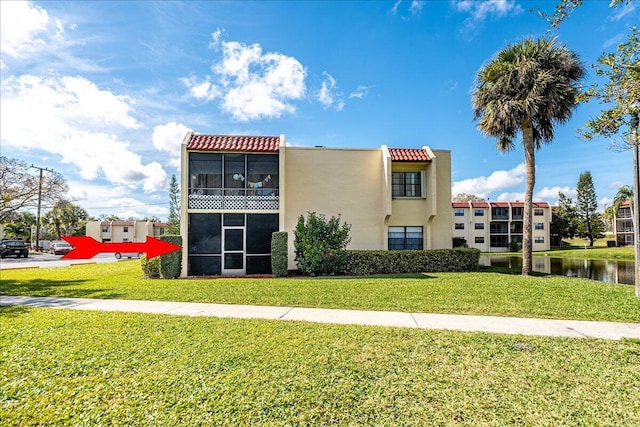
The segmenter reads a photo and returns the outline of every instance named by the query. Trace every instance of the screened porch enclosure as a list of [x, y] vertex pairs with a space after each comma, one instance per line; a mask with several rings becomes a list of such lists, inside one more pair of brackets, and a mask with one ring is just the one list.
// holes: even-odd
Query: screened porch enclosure
[[188, 276], [219, 275], [271, 274], [271, 236], [273, 232], [278, 231], [279, 223], [279, 214], [219, 213], [190, 213], [189, 218], [188, 249]]
[[242, 210], [279, 210], [279, 164], [278, 155], [270, 154], [240, 154], [200, 153], [194, 152], [189, 154], [189, 176], [188, 209]]

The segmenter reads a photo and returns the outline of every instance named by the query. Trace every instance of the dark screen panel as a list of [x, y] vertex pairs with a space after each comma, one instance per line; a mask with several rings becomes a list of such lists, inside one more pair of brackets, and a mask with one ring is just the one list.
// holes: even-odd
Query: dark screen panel
[[188, 254], [221, 254], [221, 214], [189, 214], [189, 231]]
[[207, 275], [221, 275], [221, 256], [189, 256], [188, 260], [189, 262], [189, 268], [188, 275], [192, 276]]
[[272, 274], [271, 261], [271, 255], [266, 255], [264, 256], [246, 256], [246, 274]]
[[247, 246], [246, 250], [247, 254], [271, 254], [271, 241], [272, 233], [279, 230], [279, 218], [278, 214], [247, 214]]

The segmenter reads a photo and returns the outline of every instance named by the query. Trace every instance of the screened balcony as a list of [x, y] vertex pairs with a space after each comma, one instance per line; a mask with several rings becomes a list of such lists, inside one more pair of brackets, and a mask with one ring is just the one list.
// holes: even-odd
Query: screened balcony
[[279, 210], [279, 178], [278, 155], [262, 154], [242, 154], [198, 153], [189, 154], [189, 169], [190, 183], [188, 195], [188, 209], [217, 210]]

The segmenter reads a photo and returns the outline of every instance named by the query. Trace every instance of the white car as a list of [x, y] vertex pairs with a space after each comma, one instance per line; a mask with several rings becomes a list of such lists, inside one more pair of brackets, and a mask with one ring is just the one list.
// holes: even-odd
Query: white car
[[118, 259], [120, 259], [124, 257], [127, 258], [131, 259], [132, 258], [139, 258], [141, 257], [143, 253], [139, 252], [116, 252], [115, 254], [115, 258]]

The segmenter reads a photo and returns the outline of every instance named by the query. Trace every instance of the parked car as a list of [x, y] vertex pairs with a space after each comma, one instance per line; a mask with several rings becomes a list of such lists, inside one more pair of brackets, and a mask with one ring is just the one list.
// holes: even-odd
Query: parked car
[[116, 252], [115, 254], [115, 258], [118, 259], [120, 259], [124, 257], [127, 258], [139, 258], [143, 255], [142, 254], [141, 252]]
[[56, 255], [65, 254], [69, 253], [74, 248], [67, 242], [53, 242], [50, 246], [49, 252]]
[[3, 240], [0, 244], [0, 257], [4, 258], [8, 256], [14, 256], [14, 255], [18, 258], [22, 256], [27, 259], [29, 251], [24, 242], [17, 240]]

